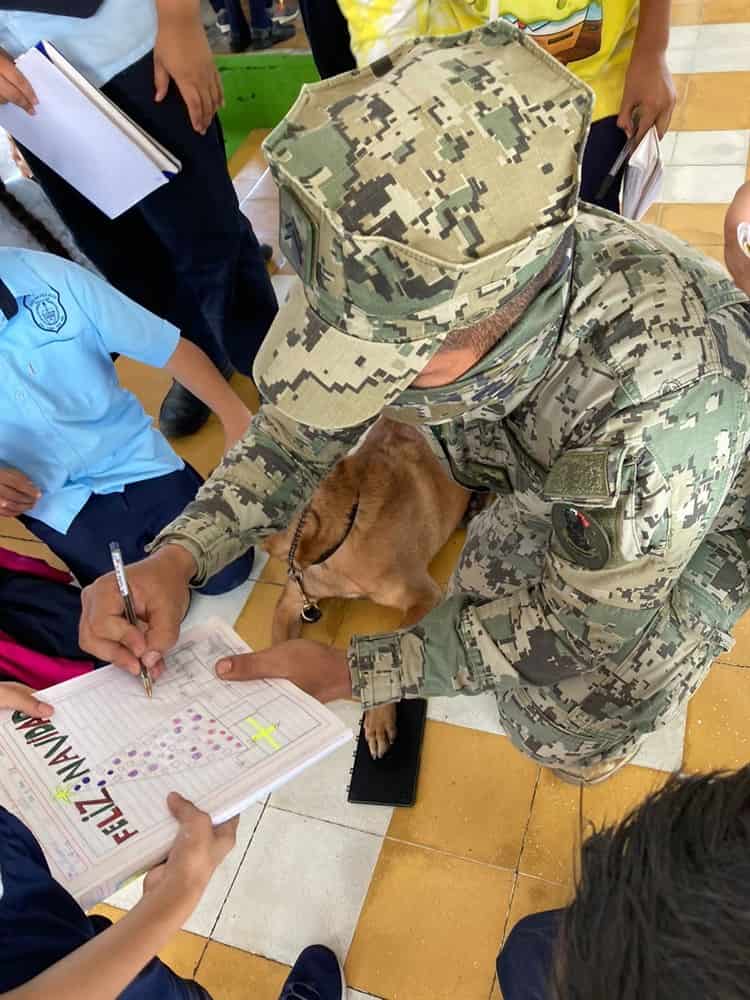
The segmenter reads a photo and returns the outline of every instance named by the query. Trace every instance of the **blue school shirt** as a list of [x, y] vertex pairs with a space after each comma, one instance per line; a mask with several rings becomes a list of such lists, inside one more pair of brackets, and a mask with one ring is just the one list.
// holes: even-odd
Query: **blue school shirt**
[[[0, 956], [0, 995], [27, 982], [107, 928], [109, 921], [101, 917], [88, 918], [69, 893], [53, 879], [39, 845], [27, 827], [5, 809], [0, 806]], [[210, 1000], [197, 984], [184, 981], [156, 959], [151, 961], [120, 995], [118, 1000]]]
[[14, 58], [43, 40], [49, 40], [94, 86], [101, 87], [124, 69], [136, 62], [153, 48], [157, 29], [157, 18], [155, 0], [104, 0], [98, 11], [89, 18], [66, 17], [58, 15], [8, 10], [0, 10], [0, 47]]
[[63, 534], [92, 494], [120, 492], [130, 483], [155, 478], [183, 468], [184, 464], [158, 430], [135, 397], [121, 386], [109, 353], [119, 353], [156, 367], [164, 367], [180, 340], [177, 328], [134, 303], [98, 277], [75, 264], [52, 255], [13, 248], [0, 248], [0, 277], [18, 308], [12, 319], [0, 312], [0, 466], [15, 468], [27, 475], [42, 492], [42, 497], [28, 513]]

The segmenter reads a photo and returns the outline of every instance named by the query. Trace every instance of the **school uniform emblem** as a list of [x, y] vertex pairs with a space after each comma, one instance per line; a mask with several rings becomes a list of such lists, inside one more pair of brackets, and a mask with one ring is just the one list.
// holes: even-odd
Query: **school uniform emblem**
[[24, 306], [29, 311], [34, 322], [39, 328], [47, 332], [58, 333], [67, 321], [67, 314], [60, 300], [60, 295], [56, 290], [24, 297]]

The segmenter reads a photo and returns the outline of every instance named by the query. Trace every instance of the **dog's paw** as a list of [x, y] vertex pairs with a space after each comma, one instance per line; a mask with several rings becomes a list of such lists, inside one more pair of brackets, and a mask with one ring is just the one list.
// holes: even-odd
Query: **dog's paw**
[[392, 703], [368, 710], [364, 717], [364, 732], [373, 759], [380, 759], [388, 752], [397, 737], [396, 714], [397, 705]]

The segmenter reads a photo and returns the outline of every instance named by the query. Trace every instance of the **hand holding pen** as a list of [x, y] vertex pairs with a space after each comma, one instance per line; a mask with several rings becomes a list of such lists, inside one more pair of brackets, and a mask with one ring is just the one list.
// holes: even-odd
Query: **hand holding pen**
[[[120, 548], [118, 542], [111, 542], [109, 546], [118, 587], [124, 603], [126, 617], [131, 625], [138, 627], [138, 621], [132, 601]], [[151, 699], [153, 692], [152, 681], [148, 670], [141, 660], [140, 667], [140, 675], [147, 697]]]

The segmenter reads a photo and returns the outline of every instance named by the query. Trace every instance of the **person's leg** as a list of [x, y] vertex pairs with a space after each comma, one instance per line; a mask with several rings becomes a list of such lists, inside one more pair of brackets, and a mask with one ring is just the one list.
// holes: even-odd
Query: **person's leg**
[[621, 152], [627, 140], [625, 132], [616, 125], [616, 116], [609, 116], [593, 123], [585, 146], [582, 164], [580, 198], [584, 201], [597, 205], [616, 213], [620, 212], [619, 199], [624, 169], [619, 172], [606, 195], [601, 200], [596, 197], [607, 174]]
[[337, 0], [300, 0], [299, 5], [312, 53], [318, 72], [323, 79], [349, 71], [356, 68], [356, 62], [351, 52], [348, 24], [338, 5]]
[[0, 628], [22, 645], [46, 656], [61, 657], [66, 659], [91, 661], [92, 657], [81, 650], [78, 644], [78, 625], [81, 615], [81, 591], [71, 584], [10, 571], [0, 570]]
[[345, 1000], [346, 990], [343, 971], [335, 954], [328, 948], [322, 945], [311, 945], [301, 952], [292, 968], [279, 996], [279, 1000], [302, 1000], [307, 997], [311, 1000]]
[[497, 958], [497, 974], [504, 1000], [550, 1000], [552, 994], [550, 988], [557, 939], [563, 910], [553, 910], [529, 915], [515, 925]]
[[238, 52], [243, 51], [250, 45], [251, 37], [249, 24], [242, 8], [240, 0], [226, 0], [225, 5], [230, 32], [230, 44], [232, 51]]
[[182, 170], [166, 185], [151, 194], [136, 207], [169, 255], [173, 273], [176, 295], [169, 317], [187, 337], [203, 349], [222, 371], [227, 357], [238, 371], [249, 375], [254, 358], [277, 311], [277, 303], [257, 239], [247, 218], [242, 214], [228, 170], [220, 125], [216, 118], [204, 136], [192, 129], [184, 103], [175, 86], [171, 86], [163, 102], [156, 104], [153, 99], [153, 54], [148, 55], [109, 82], [103, 89], [107, 96], [181, 160]]

